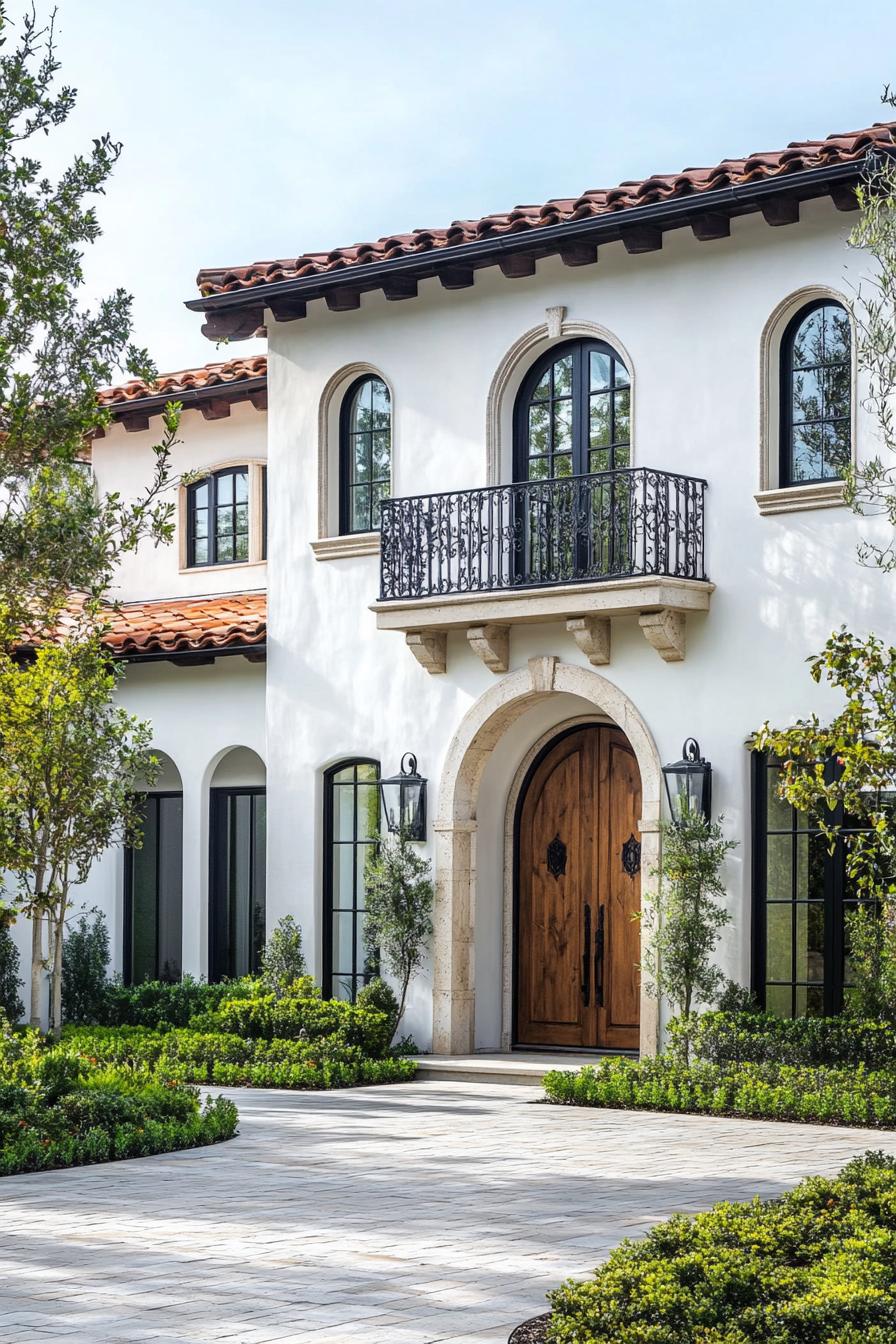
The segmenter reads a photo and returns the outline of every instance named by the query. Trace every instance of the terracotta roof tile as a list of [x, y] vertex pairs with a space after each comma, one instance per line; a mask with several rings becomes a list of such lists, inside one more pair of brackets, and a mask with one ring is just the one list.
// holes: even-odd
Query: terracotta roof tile
[[265, 377], [267, 373], [267, 360], [265, 354], [251, 357], [242, 357], [162, 375], [153, 383], [133, 379], [121, 385], [101, 389], [98, 394], [99, 401], [105, 407], [114, 408], [147, 398], [168, 395], [173, 400], [186, 392], [207, 390]]
[[113, 652], [128, 657], [153, 653], [161, 654], [248, 647], [263, 645], [266, 639], [266, 595], [262, 593], [240, 593], [213, 597], [125, 603], [111, 615], [111, 630], [104, 641]]
[[633, 209], [646, 204], [792, 174], [836, 164], [860, 161], [871, 148], [895, 146], [895, 121], [818, 140], [792, 142], [786, 149], [752, 154], [744, 158], [726, 159], [712, 168], [688, 168], [673, 174], [656, 174], [641, 180], [626, 181], [611, 189], [589, 189], [576, 198], [553, 199], [539, 205], [520, 205], [505, 213], [491, 214], [478, 219], [453, 222], [448, 228], [426, 228], [385, 236], [373, 242], [231, 268], [204, 268], [198, 272], [197, 283], [203, 296], [254, 288], [275, 282], [336, 272], [343, 269], [451, 247], [491, 237], [536, 230], [543, 227]]

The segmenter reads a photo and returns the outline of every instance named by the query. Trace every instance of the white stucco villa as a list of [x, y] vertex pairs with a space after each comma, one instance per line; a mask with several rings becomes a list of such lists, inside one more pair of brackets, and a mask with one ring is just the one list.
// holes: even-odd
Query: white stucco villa
[[122, 566], [114, 648], [130, 662], [122, 695], [131, 710], [151, 718], [166, 770], [148, 805], [145, 849], [106, 855], [82, 896], [108, 912], [117, 968], [129, 979], [187, 971], [216, 978], [252, 969], [267, 928], [293, 913], [325, 992], [351, 996], [371, 969], [362, 941], [364, 857], [380, 826], [377, 782], [412, 752], [427, 783], [425, 837], [437, 884], [434, 943], [428, 969], [414, 982], [407, 1024], [421, 1048], [447, 1053], [526, 1048], [655, 1049], [658, 1008], [639, 990], [637, 906], [658, 858], [664, 767], [691, 737], [712, 766], [712, 810], [738, 844], [726, 871], [733, 919], [721, 950], [725, 970], [783, 1014], [837, 1010], [843, 991], [843, 863], [769, 789], [770, 766], [744, 745], [755, 728], [832, 706], [804, 664], [840, 623], [896, 640], [891, 580], [856, 562], [857, 540], [871, 528], [842, 503], [843, 466], [876, 447], [856, 370], [853, 302], [866, 260], [846, 245], [866, 155], [894, 152], [894, 126], [881, 126], [769, 153], [323, 254], [200, 273], [199, 310], [211, 339], [267, 333], [267, 359], [235, 360], [108, 392], [116, 421], [92, 452], [99, 488], [132, 491], [149, 476], [158, 413], [173, 396], [185, 406], [175, 468], [209, 473], [180, 493], [176, 545], [142, 552]]

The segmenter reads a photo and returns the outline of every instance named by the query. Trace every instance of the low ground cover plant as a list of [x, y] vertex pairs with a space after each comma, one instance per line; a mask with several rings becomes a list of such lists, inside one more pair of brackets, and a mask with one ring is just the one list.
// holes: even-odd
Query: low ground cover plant
[[221, 1097], [200, 1102], [199, 1090], [174, 1079], [163, 1079], [147, 1067], [109, 1062], [70, 1046], [50, 1043], [35, 1030], [11, 1030], [5, 1020], [0, 1023], [0, 1176], [148, 1155], [219, 1142], [235, 1135], [238, 1118], [234, 1103]]
[[765, 1344], [886, 1344], [896, 1338], [896, 1160], [871, 1152], [847, 1165], [835, 1179], [812, 1177], [781, 1198], [742, 1205], [723, 1203], [696, 1217], [675, 1216], [636, 1241], [625, 1241], [587, 1283], [569, 1282], [551, 1294], [552, 1314], [546, 1338], [552, 1344]]
[[668, 1054], [641, 1060], [617, 1058], [573, 1072], [557, 1070], [546, 1074], [543, 1081], [548, 1101], [558, 1104], [738, 1116], [762, 1119], [889, 1128], [896, 1126], [896, 1069], [870, 1071], [861, 1065], [845, 1068], [787, 1065], [773, 1062], [716, 1064], [697, 1060], [688, 1065]]

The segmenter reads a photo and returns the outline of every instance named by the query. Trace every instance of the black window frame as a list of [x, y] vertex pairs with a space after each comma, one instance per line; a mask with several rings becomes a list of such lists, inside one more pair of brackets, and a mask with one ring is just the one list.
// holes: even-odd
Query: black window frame
[[[160, 964], [160, 957], [162, 918], [162, 904], [159, 880], [162, 837], [159, 804], [164, 799], [176, 799], [180, 801], [180, 887], [178, 898], [181, 916], [181, 922], [177, 932], [180, 951], [177, 980], [181, 978], [183, 971], [183, 929], [182, 925], [183, 907], [183, 790], [151, 790], [142, 795], [144, 803], [156, 806], [155, 848], [156, 890], [155, 894], [156, 960], [155, 972], [152, 979], [158, 980], [169, 979], [164, 974], [164, 965]], [[122, 978], [125, 985], [133, 985], [134, 963], [134, 863], [136, 850], [128, 844], [124, 849], [123, 900], [122, 925]]]
[[[189, 485], [187, 492], [187, 568], [203, 568], [235, 564], [247, 564], [251, 561], [252, 503], [251, 497], [252, 473], [248, 463], [219, 468]], [[243, 535], [236, 527], [236, 477], [242, 474], [246, 475], [246, 503], [247, 509], [246, 556], [222, 560], [218, 556], [217, 516], [219, 483], [225, 477], [233, 478], [233, 495], [234, 521], [231, 531], [235, 553], [237, 537]], [[207, 485], [209, 491], [207, 540], [208, 544], [208, 554], [205, 560], [196, 560], [196, 536], [197, 492]]]
[[[267, 796], [266, 785], [213, 786], [209, 790], [209, 870], [208, 895], [208, 980], [213, 983], [247, 974], [259, 974], [261, 967], [261, 955], [264, 951], [267, 923], [266, 879], [264, 895], [265, 922], [259, 942], [250, 923], [249, 938], [250, 955], [248, 967], [243, 971], [235, 965], [235, 943], [231, 935], [231, 923], [229, 873], [222, 873], [226, 830], [222, 825], [222, 805], [235, 797], [249, 797], [253, 799], [249, 831], [250, 856], [249, 872], [255, 874], [255, 799]], [[267, 849], [267, 819], [265, 813], [265, 853]], [[250, 898], [249, 911], [254, 910], [254, 900]]]
[[[631, 435], [631, 404], [633, 381], [626, 362], [618, 351], [607, 342], [594, 338], [575, 338], [553, 346], [536, 360], [526, 374], [515, 399], [513, 425], [513, 474], [515, 483], [529, 480], [529, 463], [535, 455], [529, 451], [529, 410], [535, 390], [546, 372], [568, 353], [572, 353], [570, 452], [573, 476], [593, 474], [590, 467], [590, 452], [607, 451], [608, 464], [598, 470], [617, 470], [617, 451], [626, 449], [626, 460], [621, 466], [631, 467], [632, 444]], [[603, 354], [611, 359], [611, 381], [608, 387], [611, 431], [609, 444], [592, 450], [590, 438], [590, 356], [592, 352]], [[629, 395], [629, 433], [627, 438], [618, 439], [616, 435], [616, 392], [627, 391]], [[616, 382], [616, 364], [625, 371], [626, 382]], [[553, 479], [553, 472], [549, 471], [548, 477], [530, 479]], [[552, 406], [557, 399], [553, 398], [544, 404]], [[548, 456], [552, 461], [554, 454], [551, 448]]]
[[[356, 528], [352, 525], [353, 511], [353, 492], [365, 486], [372, 490], [375, 485], [387, 484], [387, 495], [391, 492], [393, 433], [393, 411], [391, 390], [385, 380], [378, 374], [369, 372], [361, 375], [350, 384], [343, 397], [340, 409], [339, 430], [339, 535], [361, 535], [380, 530], [379, 506], [374, 507], [372, 498], [369, 502], [368, 515], [369, 526]], [[355, 399], [362, 387], [373, 382], [380, 383], [385, 390], [389, 405], [389, 464], [388, 477], [373, 479], [372, 474], [369, 482], [358, 484], [354, 482], [354, 459], [352, 448], [351, 414]], [[374, 431], [370, 429], [372, 470], [372, 436]]]
[[[812, 478], [794, 478], [794, 444], [795, 426], [793, 412], [793, 379], [794, 371], [793, 354], [796, 337], [804, 322], [815, 312], [823, 308], [837, 308], [846, 315], [849, 334], [848, 360], [836, 362], [847, 366], [849, 394], [846, 417], [827, 417], [823, 413], [816, 423], [821, 426], [845, 419], [847, 423], [849, 459], [853, 458], [853, 404], [854, 392], [852, 372], [853, 348], [853, 335], [848, 311], [840, 300], [825, 296], [817, 298], [799, 308], [789, 320], [782, 335], [779, 353], [779, 488], [825, 483], [844, 479], [841, 474], [836, 474]], [[799, 372], [835, 366], [823, 364], [800, 366]]]
[[[358, 989], [379, 974], [378, 958], [374, 958], [371, 970], [358, 967], [358, 915], [363, 912], [357, 904], [357, 879], [358, 847], [371, 843], [368, 837], [358, 838], [357, 766], [370, 766], [374, 767], [378, 801], [378, 818], [381, 823], [382, 806], [378, 788], [382, 765], [375, 758], [349, 757], [335, 763], [324, 771], [323, 824], [324, 853], [322, 943], [322, 984], [325, 997], [335, 997], [335, 980], [352, 980], [351, 1002], [356, 1000]], [[334, 905], [334, 852], [336, 844], [353, 847], [353, 904], [350, 911]], [[352, 972], [338, 971], [334, 968], [334, 919], [337, 913], [352, 913]], [[353, 836], [351, 841], [337, 841], [334, 836], [335, 788], [353, 789]], [[352, 783], [336, 783], [335, 776], [351, 767], [355, 771]], [[370, 787], [371, 781], [359, 781], [363, 786]]]
[[[806, 835], [819, 837], [818, 842], [822, 867], [822, 895], [820, 901], [806, 901], [797, 896], [796, 883], [797, 850], [794, 846], [791, 871], [791, 981], [768, 980], [768, 836], [789, 834], [787, 828], [768, 828], [768, 803], [770, 782], [778, 765], [765, 754], [754, 750], [751, 754], [752, 875], [751, 990], [761, 1006], [766, 1008], [768, 987], [791, 988], [791, 1016], [797, 1016], [797, 990], [818, 983], [798, 980], [795, 974], [795, 964], [798, 953], [796, 934], [797, 907], [801, 904], [823, 904], [823, 980], [821, 985], [822, 1015], [831, 1016], [843, 1012], [847, 982], [845, 913], [850, 909], [874, 903], [860, 900], [851, 892], [846, 867], [848, 838], [860, 829], [850, 824], [841, 806], [832, 811], [830, 824], [838, 830], [832, 851], [818, 824], [808, 818], [800, 826], [796, 810], [790, 806], [791, 821], [789, 833], [794, 837]], [[825, 763], [826, 778], [831, 779], [838, 766], [832, 759]], [[776, 901], [772, 904], [788, 905], [787, 901]]]

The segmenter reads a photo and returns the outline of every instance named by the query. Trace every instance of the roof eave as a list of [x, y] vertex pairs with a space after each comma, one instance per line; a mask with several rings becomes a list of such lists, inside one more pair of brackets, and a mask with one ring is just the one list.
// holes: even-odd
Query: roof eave
[[485, 264], [511, 253], [553, 251], [572, 241], [613, 241], [625, 236], [626, 229], [651, 225], [671, 228], [687, 226], [694, 218], [711, 213], [742, 214], [757, 210], [769, 198], [787, 196], [803, 200], [825, 195], [831, 186], [859, 180], [870, 156], [893, 152], [880, 147], [859, 159], [704, 192], [700, 192], [577, 220], [549, 225], [384, 260], [347, 266], [339, 270], [256, 285], [188, 300], [184, 304], [191, 311], [212, 313], [251, 308], [265, 310], [272, 300], [289, 297], [311, 300], [335, 289], [366, 290], [381, 288], [383, 279], [404, 272], [424, 279], [457, 265]]

